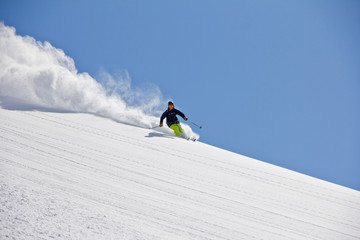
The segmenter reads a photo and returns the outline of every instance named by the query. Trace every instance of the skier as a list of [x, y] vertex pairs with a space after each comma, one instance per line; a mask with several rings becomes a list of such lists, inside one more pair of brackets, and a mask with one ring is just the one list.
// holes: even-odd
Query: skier
[[166, 117], [166, 122], [169, 127], [173, 130], [176, 136], [180, 136], [183, 131], [183, 130], [177, 117], [175, 116], [177, 115], [181, 116], [186, 122], [188, 120], [182, 112], [174, 108], [174, 106], [173, 102], [169, 101], [168, 104], [168, 108], [162, 115], [160, 119], [160, 125], [158, 126], [162, 127], [163, 125], [163, 121]]

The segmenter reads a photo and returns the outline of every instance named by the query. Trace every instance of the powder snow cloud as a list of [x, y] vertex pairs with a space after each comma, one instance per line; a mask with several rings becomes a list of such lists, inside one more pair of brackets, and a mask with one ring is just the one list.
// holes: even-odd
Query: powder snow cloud
[[156, 87], [152, 87], [150, 92], [132, 91], [129, 77], [115, 79], [110, 74], [102, 73], [103, 78], [100, 83], [86, 73], [78, 73], [73, 59], [65, 55], [63, 51], [54, 47], [48, 42], [40, 42], [31, 37], [16, 35], [15, 28], [6, 26], [0, 22], [0, 99], [3, 105], [10, 107], [26, 106], [37, 109], [49, 109], [56, 111], [87, 112], [111, 118], [117, 121], [143, 127], [151, 126], [155, 122], [155, 118], [148, 114], [154, 113], [162, 101], [161, 93]]

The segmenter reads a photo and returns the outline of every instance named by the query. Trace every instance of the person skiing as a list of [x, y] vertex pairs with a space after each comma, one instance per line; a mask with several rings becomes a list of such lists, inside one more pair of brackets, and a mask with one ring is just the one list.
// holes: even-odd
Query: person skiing
[[173, 130], [176, 136], [180, 136], [183, 131], [183, 130], [178, 119], [176, 115], [182, 116], [181, 117], [186, 121], [188, 120], [184, 114], [180, 111], [174, 108], [174, 106], [173, 102], [169, 101], [168, 104], [168, 108], [162, 115], [160, 119], [160, 123], [159, 127], [162, 127], [163, 125], [163, 121], [166, 117], [166, 122], [169, 127]]

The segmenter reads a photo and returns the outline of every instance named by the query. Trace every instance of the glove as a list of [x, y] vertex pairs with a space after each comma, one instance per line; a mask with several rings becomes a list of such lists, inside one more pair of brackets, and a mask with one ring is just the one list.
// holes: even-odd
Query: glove
[[184, 117], [184, 120], [187, 121], [189, 119], [186, 117]]
[[163, 127], [163, 125], [164, 124], [160, 123], [159, 127]]

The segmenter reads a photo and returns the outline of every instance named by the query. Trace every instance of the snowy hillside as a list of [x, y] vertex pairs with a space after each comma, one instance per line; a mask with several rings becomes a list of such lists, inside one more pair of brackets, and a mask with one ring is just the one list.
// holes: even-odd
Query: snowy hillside
[[[47, 42], [40, 42], [29, 36], [17, 36], [15, 28], [0, 24], [0, 120], [0, 239], [97, 239], [147, 240], [272, 239], [320, 239], [327, 240], [360, 239], [360, 192], [312, 178], [198, 142], [193, 142], [170, 136], [171, 131], [167, 128], [147, 129], [160, 123], [159, 117], [166, 102], [157, 86], [131, 87], [131, 78], [126, 74], [116, 77], [105, 72], [97, 80], [86, 73], [78, 73], [73, 59]], [[183, 125], [186, 135], [195, 138], [200, 138], [189, 126]]]
[[60, 113], [10, 110], [0, 109], [0, 239], [135, 239], [139, 240], [160, 239], [168, 240], [205, 239], [320, 239], [328, 240], [360, 239], [360, 192], [306, 176], [198, 142], [191, 142], [155, 131], [123, 124], [112, 120], [88, 114]]

